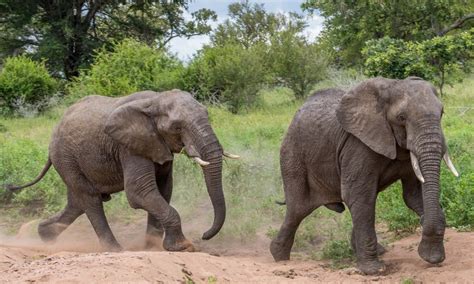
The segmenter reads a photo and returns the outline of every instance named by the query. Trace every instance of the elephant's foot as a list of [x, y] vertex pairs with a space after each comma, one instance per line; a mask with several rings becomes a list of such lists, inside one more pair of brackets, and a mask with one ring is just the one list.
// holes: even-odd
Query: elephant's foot
[[185, 238], [180, 227], [176, 228], [172, 228], [165, 230], [165, 237], [163, 241], [163, 248], [168, 251], [183, 251], [194, 252], [195, 250], [194, 246], [193, 245], [190, 241]]
[[357, 267], [363, 274], [370, 275], [380, 274], [384, 272], [385, 272], [386, 268], [385, 264], [382, 262], [378, 260], [374, 260], [372, 261], [361, 261], [357, 263]]
[[168, 251], [179, 251], [194, 252], [195, 250], [194, 246], [190, 241], [186, 239], [180, 240], [178, 241], [174, 239], [172, 241], [169, 237], [167, 239], [165, 235], [165, 239], [163, 242], [163, 248]]
[[52, 223], [47, 220], [39, 224], [38, 229], [38, 233], [42, 241], [48, 243], [54, 243], [56, 240], [59, 234], [65, 230], [68, 226], [69, 225], [58, 223]]
[[123, 249], [121, 245], [115, 240], [100, 240], [103, 250], [109, 252], [119, 252], [123, 251]]
[[445, 258], [445, 252], [444, 247], [443, 240], [435, 242], [431, 242], [427, 240], [423, 237], [422, 240], [419, 245], [418, 248], [418, 252], [420, 257], [426, 261], [432, 264], [435, 264], [443, 262]]
[[117, 244], [106, 244], [108, 245], [103, 245], [104, 250], [110, 252], [119, 252], [123, 251], [123, 249], [121, 245]]
[[270, 247], [270, 251], [275, 261], [282, 261], [289, 260], [290, 258], [291, 246], [285, 246], [275, 240], [274, 239], [271, 243]]
[[[376, 247], [377, 253], [377, 255], [380, 256], [386, 253], [386, 250], [384, 246], [383, 246], [379, 243], [377, 243], [377, 249]], [[356, 251], [354, 243], [352, 243], [352, 248], [354, 252], [355, 254], [356, 252]]]
[[385, 254], [386, 250], [384, 246], [383, 246], [379, 243], [377, 243], [377, 255], [380, 256], [384, 254]]

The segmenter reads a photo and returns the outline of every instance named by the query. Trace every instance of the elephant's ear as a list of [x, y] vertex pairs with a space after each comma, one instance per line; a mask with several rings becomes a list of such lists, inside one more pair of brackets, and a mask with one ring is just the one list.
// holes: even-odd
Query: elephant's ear
[[395, 159], [396, 155], [396, 141], [386, 117], [385, 105], [388, 101], [388, 89], [392, 80], [380, 78], [374, 78], [366, 81], [358, 85], [349, 91], [343, 96], [336, 112], [338, 121], [342, 126], [344, 130], [355, 136], [374, 151], [391, 159]]
[[147, 157], [157, 163], [162, 164], [168, 161], [173, 160], [173, 156], [169, 148], [162, 137], [158, 132], [155, 124], [153, 118], [159, 116], [157, 108], [152, 106], [152, 99], [142, 99], [125, 104], [112, 112], [107, 119], [104, 131], [112, 138], [135, 154], [143, 157]]

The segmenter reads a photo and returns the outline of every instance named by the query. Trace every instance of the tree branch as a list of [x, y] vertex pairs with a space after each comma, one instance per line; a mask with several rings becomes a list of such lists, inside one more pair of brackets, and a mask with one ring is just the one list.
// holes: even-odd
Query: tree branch
[[445, 28], [437, 34], [440, 36], [442, 36], [454, 29], [456, 29], [461, 28], [464, 23], [469, 20], [474, 19], [474, 13], [471, 13], [457, 20], [451, 25], [450, 26]]
[[197, 32], [195, 33], [189, 33], [179, 34], [179, 33], [171, 35], [167, 38], [164, 40], [162, 44], [160, 44], [160, 47], [164, 47], [165, 46], [173, 39], [179, 37], [185, 37], [189, 39], [189, 38], [194, 36], [203, 35], [203, 33]]

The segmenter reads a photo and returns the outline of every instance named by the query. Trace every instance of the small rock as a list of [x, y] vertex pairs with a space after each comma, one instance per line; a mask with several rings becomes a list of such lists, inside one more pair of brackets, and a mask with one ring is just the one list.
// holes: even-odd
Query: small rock
[[184, 267], [183, 266], [182, 271], [183, 273], [187, 275], [192, 276], [192, 272], [187, 269]]

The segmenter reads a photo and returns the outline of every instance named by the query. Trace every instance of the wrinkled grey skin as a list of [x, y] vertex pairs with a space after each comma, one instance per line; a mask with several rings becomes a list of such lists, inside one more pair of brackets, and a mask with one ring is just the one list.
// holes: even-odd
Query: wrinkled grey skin
[[[375, 204], [378, 193], [401, 178], [403, 189], [403, 197], [407, 206], [422, 217], [423, 235], [417, 252], [426, 262], [441, 263], [445, 257], [443, 241], [445, 226], [445, 217], [439, 202], [439, 184], [440, 162], [446, 149], [445, 141], [440, 124], [443, 108], [432, 85], [418, 78], [408, 78], [404, 80], [394, 80], [382, 78], [375, 78], [364, 81], [346, 93], [335, 88], [318, 92], [308, 99], [296, 114], [289, 128], [281, 147], [281, 166], [287, 209], [286, 216], [278, 235], [272, 242], [270, 249], [275, 261], [288, 260], [296, 231], [301, 221], [314, 210], [322, 205], [341, 213], [344, 209], [342, 202], [349, 208], [353, 221], [352, 245], [356, 253], [358, 269], [367, 274], [382, 272], [386, 268], [378, 259], [378, 252], [382, 247], [378, 245], [374, 227], [375, 217]], [[417, 156], [425, 181], [423, 185], [416, 177], [410, 161], [410, 150]]]
[[[43, 240], [48, 241], [55, 240], [80, 214], [86, 214], [98, 236], [103, 247], [109, 250], [122, 250], [108, 224], [103, 208], [103, 201], [110, 200], [110, 194], [125, 190], [128, 201], [132, 207], [146, 210], [148, 214], [147, 237], [162, 237], [164, 231], [163, 247], [171, 251], [194, 250], [191, 242], [187, 241], [182, 232], [180, 217], [175, 209], [169, 205], [173, 184], [173, 153], [180, 153], [183, 148], [189, 157], [198, 157], [211, 163], [203, 169], [206, 184], [214, 209], [214, 222], [211, 228], [203, 235], [203, 239], [209, 239], [219, 232], [224, 222], [226, 211], [221, 179], [223, 151], [210, 125], [206, 108], [195, 100], [189, 93], [177, 90], [167, 92], [158, 93], [150, 91], [139, 92], [122, 98], [113, 98], [98, 96], [89, 96], [79, 101], [68, 109], [53, 134], [49, 149], [49, 160], [43, 171], [33, 184], [44, 175], [52, 163], [67, 186], [68, 203], [65, 209], [39, 225], [38, 232]], [[23, 187], [9, 188], [15, 190]]]

